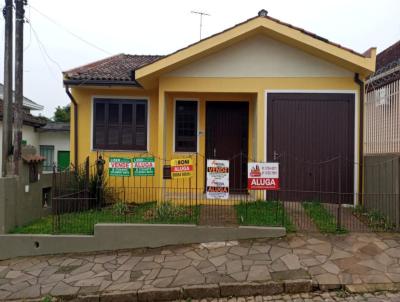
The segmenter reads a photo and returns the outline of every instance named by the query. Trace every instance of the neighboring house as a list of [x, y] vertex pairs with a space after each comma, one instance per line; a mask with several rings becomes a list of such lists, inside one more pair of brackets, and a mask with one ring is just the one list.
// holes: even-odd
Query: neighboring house
[[377, 55], [376, 64], [376, 72], [368, 79], [366, 88], [367, 94], [365, 102], [365, 145], [364, 150], [365, 154], [373, 154], [400, 153], [400, 40], [394, 44], [381, 52]]
[[[44, 107], [25, 97], [23, 98], [23, 110], [24, 114], [23, 119], [22, 143], [25, 145], [29, 145], [34, 146], [38, 153], [46, 158], [43, 166], [45, 171], [52, 171], [54, 164], [60, 169], [64, 169], [69, 166], [70, 162], [69, 157], [69, 149], [70, 145], [69, 138], [69, 123], [61, 123], [49, 122], [44, 118], [39, 116], [35, 116], [30, 113], [33, 111], [40, 111], [44, 109]], [[4, 86], [0, 83], [0, 176], [1, 172], [2, 148], [1, 149], [2, 135], [3, 102], [3, 92]]]
[[[38, 128], [46, 124], [46, 120], [41, 117], [33, 116], [30, 111], [38, 111], [43, 110], [44, 106], [40, 105], [25, 97], [23, 99], [23, 118], [22, 141], [23, 144], [35, 146], [38, 151], [39, 141], [39, 136], [37, 132]], [[2, 122], [3, 118], [3, 98], [4, 86], [0, 83], [0, 142], [2, 142], [2, 132], [3, 126]], [[0, 176], [2, 167], [1, 165], [2, 157], [2, 148], [0, 148]]]
[[69, 123], [59, 122], [47, 122], [47, 124], [42, 127], [38, 129], [39, 137], [39, 143], [40, 155], [46, 158], [43, 164], [44, 171], [52, 171], [54, 166], [60, 170], [64, 170], [70, 166], [70, 128]]
[[[72, 101], [71, 138], [71, 161], [81, 165], [88, 155], [93, 163], [100, 152], [107, 161], [111, 157], [133, 157], [154, 155], [162, 160], [162, 164], [169, 164], [170, 159], [198, 153], [198, 188], [205, 188], [205, 159], [229, 159], [231, 163], [230, 192], [246, 188], [247, 163], [238, 167], [233, 159], [239, 155], [254, 161], [279, 161], [282, 192], [299, 179], [297, 189], [305, 191], [312, 189], [314, 176], [296, 161], [282, 160], [281, 155], [317, 162], [340, 156], [345, 159], [341, 192], [353, 194], [360, 191], [360, 172], [357, 163], [362, 160], [362, 129], [361, 125], [363, 80], [375, 71], [375, 48], [359, 53], [302, 29], [270, 17], [262, 10], [259, 15], [166, 56], [121, 54], [64, 72], [64, 84]], [[155, 178], [150, 182], [142, 181], [141, 186], [171, 186], [170, 180], [163, 180], [162, 166], [156, 165]], [[337, 174], [326, 173], [324, 182], [333, 184], [332, 192], [337, 192]], [[137, 178], [131, 177], [128, 181], [133, 187]], [[332, 171], [338, 171], [338, 162]]]

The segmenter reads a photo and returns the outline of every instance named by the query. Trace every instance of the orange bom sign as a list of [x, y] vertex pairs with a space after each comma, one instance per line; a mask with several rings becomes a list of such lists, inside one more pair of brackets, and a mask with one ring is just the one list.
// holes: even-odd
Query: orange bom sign
[[183, 159], [175, 159], [171, 160], [171, 177], [174, 178], [188, 178], [192, 177], [193, 173], [193, 162], [191, 158], [187, 158]]

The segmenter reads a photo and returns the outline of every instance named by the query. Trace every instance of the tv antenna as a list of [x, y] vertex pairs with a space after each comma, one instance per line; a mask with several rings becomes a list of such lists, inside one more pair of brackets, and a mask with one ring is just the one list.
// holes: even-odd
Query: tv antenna
[[191, 11], [191, 13], [200, 15], [200, 41], [202, 38], [202, 22], [203, 16], [210, 16], [210, 14], [204, 12], [198, 11]]

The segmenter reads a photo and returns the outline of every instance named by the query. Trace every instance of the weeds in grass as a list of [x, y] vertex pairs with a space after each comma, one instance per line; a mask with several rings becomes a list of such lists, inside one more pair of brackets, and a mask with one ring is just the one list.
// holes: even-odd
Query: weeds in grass
[[129, 210], [128, 204], [124, 202], [120, 201], [116, 203], [112, 206], [113, 212], [117, 215], [125, 215]]
[[305, 211], [309, 216], [314, 223], [322, 233], [333, 233], [338, 234], [347, 233], [346, 229], [342, 227], [338, 227], [336, 219], [320, 202], [312, 201], [314, 202], [303, 202], [302, 204]]
[[353, 214], [359, 218], [362, 221], [368, 225], [371, 229], [378, 230], [392, 231], [396, 228], [395, 224], [391, 222], [389, 218], [377, 210], [372, 210], [368, 211], [365, 207], [361, 205], [357, 205], [353, 210]]

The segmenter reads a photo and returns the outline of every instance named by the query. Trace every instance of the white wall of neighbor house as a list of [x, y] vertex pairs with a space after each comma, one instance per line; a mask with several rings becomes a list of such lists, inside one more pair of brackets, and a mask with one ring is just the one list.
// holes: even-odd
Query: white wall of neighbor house
[[58, 151], [69, 151], [70, 149], [70, 135], [69, 131], [62, 131], [57, 132], [41, 132], [39, 136], [39, 146], [54, 146], [54, 161], [57, 166], [57, 157]]
[[263, 35], [256, 35], [229, 47], [223, 50], [210, 55], [185, 66], [172, 71], [164, 76], [181, 77], [352, 77], [353, 75], [350, 71], [311, 55], [305, 52], [270, 38]]
[[25, 125], [23, 127], [23, 131], [22, 138], [25, 142], [26, 140], [26, 145], [30, 145], [35, 147], [38, 154], [39, 152], [39, 134], [34, 127], [33, 127]]
[[[25, 142], [26, 140], [27, 145], [31, 145], [35, 147], [38, 154], [39, 154], [39, 134], [35, 129], [34, 127], [26, 125], [23, 125], [23, 134], [22, 138]], [[2, 140], [3, 142], [2, 136], [3, 126], [1, 120], [0, 123], [0, 176], [2, 172], [1, 162], [2, 164]]]

